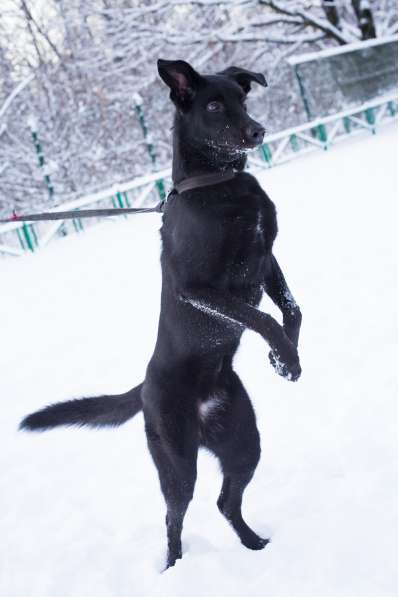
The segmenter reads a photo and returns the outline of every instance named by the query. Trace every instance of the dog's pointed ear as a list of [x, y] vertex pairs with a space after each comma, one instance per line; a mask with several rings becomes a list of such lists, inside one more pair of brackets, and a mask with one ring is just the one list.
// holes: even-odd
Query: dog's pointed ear
[[157, 64], [159, 74], [162, 79], [171, 90], [170, 97], [175, 104], [182, 108], [188, 107], [194, 97], [197, 90], [203, 83], [203, 79], [187, 62], [180, 60], [172, 61], [159, 59]]
[[220, 74], [229, 77], [235, 81], [241, 86], [245, 93], [249, 92], [251, 88], [251, 83], [254, 82], [259, 84], [265, 87], [268, 85], [265, 78], [263, 74], [250, 71], [239, 67], [232, 66], [219, 73]]

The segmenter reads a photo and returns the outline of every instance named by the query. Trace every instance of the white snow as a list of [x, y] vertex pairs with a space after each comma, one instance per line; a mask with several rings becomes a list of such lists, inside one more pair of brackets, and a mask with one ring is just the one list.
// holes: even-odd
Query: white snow
[[244, 326], [240, 322], [229, 316], [211, 307], [205, 303], [194, 299], [181, 299], [185, 302], [190, 304], [199, 310], [203, 312], [213, 316], [216, 318], [224, 320], [227, 323], [231, 323], [240, 326]]
[[[135, 216], [126, 221], [101, 226], [57, 242], [32, 257], [1, 260], [1, 377], [0, 594], [5, 597], [249, 596], [256, 597], [396, 597], [397, 591], [396, 537], [398, 533], [397, 474], [398, 405], [397, 360], [398, 304], [396, 228], [398, 213], [397, 176], [397, 126], [377, 136], [344, 143], [329, 152], [320, 152], [261, 174], [262, 183], [278, 206], [280, 232], [274, 250], [304, 316], [300, 348], [303, 376], [295, 385], [279, 377], [268, 363], [268, 348], [256, 334], [246, 331], [235, 365], [252, 397], [262, 437], [262, 460], [244, 499], [244, 513], [253, 528], [273, 541], [261, 552], [246, 551], [215, 508], [221, 481], [216, 460], [206, 453], [200, 455], [198, 484], [186, 519], [183, 539], [184, 559], [162, 575], [165, 551], [164, 508], [156, 473], [146, 448], [142, 414], [118, 430], [96, 431], [65, 429], [37, 435], [17, 432], [20, 417], [48, 403], [70, 397], [126, 390], [141, 381], [155, 341], [159, 303], [158, 230], [161, 218], [156, 214]], [[262, 307], [276, 313], [266, 299]]]

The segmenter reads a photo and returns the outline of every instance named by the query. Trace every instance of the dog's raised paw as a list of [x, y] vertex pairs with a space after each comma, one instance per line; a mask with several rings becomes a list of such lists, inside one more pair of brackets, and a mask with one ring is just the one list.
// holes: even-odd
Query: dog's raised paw
[[269, 360], [275, 371], [279, 375], [288, 381], [296, 382], [300, 378], [301, 374], [301, 366], [298, 360], [297, 363], [293, 363], [288, 366], [282, 362], [279, 355], [274, 351], [270, 351], [269, 356]]

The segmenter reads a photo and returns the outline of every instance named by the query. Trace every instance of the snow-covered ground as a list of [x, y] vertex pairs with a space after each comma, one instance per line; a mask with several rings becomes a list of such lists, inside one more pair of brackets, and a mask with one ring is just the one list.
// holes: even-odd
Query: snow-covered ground
[[[221, 480], [216, 461], [208, 453], [200, 453], [198, 484], [184, 526], [184, 559], [162, 575], [165, 551], [164, 508], [156, 473], [146, 448], [142, 415], [114, 431], [59, 430], [40, 435], [17, 432], [19, 418], [47, 403], [75, 396], [124, 391], [141, 381], [155, 340], [160, 290], [158, 215], [140, 215], [61, 240], [29, 258], [0, 260], [1, 363], [0, 594], [5, 597], [250, 596], [285, 597], [396, 597], [398, 589], [396, 538], [398, 532], [397, 475], [398, 407], [397, 336], [398, 332], [397, 167], [398, 127], [374, 137], [363, 137], [327, 152], [320, 152], [261, 174], [262, 183], [278, 206], [280, 233], [274, 249], [304, 314], [300, 355], [304, 374], [297, 384], [288, 383], [275, 374], [268, 362], [266, 345], [255, 334], [246, 332], [235, 364], [253, 399], [262, 436], [262, 460], [246, 495], [244, 509], [247, 519], [258, 532], [272, 537], [272, 543], [262, 552], [249, 552], [240, 544], [215, 506]], [[262, 307], [275, 312], [266, 299]]]

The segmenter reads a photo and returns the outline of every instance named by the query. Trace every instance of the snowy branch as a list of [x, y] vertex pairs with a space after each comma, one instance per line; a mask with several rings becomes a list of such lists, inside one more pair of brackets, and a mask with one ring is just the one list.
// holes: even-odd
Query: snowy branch
[[[250, 107], [259, 118], [269, 120], [274, 131], [301, 120], [303, 108], [295, 86], [295, 80], [284, 58], [293, 54], [329, 48], [360, 40], [374, 31], [378, 36], [388, 36], [398, 33], [398, 17], [395, 0], [366, 1], [340, 0], [151, 0], [142, 3], [137, 0], [49, 0], [45, 2], [30, 0], [9, 0], [0, 15], [0, 190], [0, 211], [18, 203], [36, 204], [36, 196], [47, 197], [42, 174], [49, 171], [55, 191], [55, 201], [79, 190], [104, 187], [154, 167], [143, 128], [134, 108], [133, 93], [140, 93], [146, 129], [153, 133], [156, 167], [163, 167], [170, 158], [170, 127], [172, 111], [165, 89], [161, 90], [156, 70], [156, 58], [185, 58], [202, 72], [215, 72], [232, 63], [263, 72], [274, 82], [265, 97], [253, 90]], [[30, 114], [38, 120], [35, 139], [28, 124]]]

